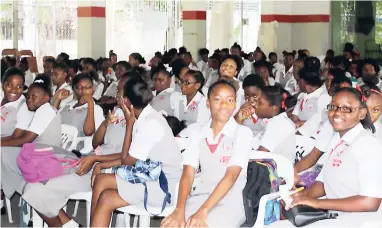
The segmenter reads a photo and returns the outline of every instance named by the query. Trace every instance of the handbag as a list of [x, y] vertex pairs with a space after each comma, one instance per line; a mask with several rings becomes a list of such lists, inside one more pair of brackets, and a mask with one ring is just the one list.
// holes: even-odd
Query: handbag
[[326, 211], [328, 210], [317, 209], [309, 206], [303, 205], [299, 205], [287, 210], [283, 207], [283, 213], [286, 218], [296, 227], [302, 227], [318, 221], [320, 220], [329, 219], [335, 219], [338, 215], [338, 213], [333, 213]]
[[[162, 213], [166, 207], [166, 205], [171, 203], [171, 195], [169, 192], [167, 179], [162, 169], [162, 163], [148, 159], [149, 160], [143, 161], [141, 160], [137, 160], [135, 166], [128, 166], [126, 165], [115, 167], [111, 171], [125, 180], [133, 184], [139, 184], [139, 183], [143, 184], [145, 188], [144, 195], [144, 207], [147, 212], [155, 216]], [[165, 194], [162, 205], [160, 213], [156, 214], [149, 212], [147, 208], [148, 192], [146, 182], [149, 181], [156, 181], [159, 180], [160, 187]]]

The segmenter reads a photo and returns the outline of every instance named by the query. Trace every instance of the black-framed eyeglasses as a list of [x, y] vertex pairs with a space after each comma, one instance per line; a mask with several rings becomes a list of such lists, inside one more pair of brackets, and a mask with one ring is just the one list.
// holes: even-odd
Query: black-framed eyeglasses
[[338, 106], [330, 104], [327, 106], [327, 110], [330, 111], [335, 111], [339, 110], [343, 113], [351, 113], [356, 110], [359, 109], [364, 108], [362, 107], [353, 107], [355, 108], [344, 106]]

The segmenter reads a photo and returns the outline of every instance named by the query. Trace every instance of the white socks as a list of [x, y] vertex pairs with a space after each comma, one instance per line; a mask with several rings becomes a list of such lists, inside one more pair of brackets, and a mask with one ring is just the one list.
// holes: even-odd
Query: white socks
[[77, 224], [72, 218], [70, 221], [62, 225], [64, 226], [61, 227], [66, 228], [64, 227], [73, 228], [78, 228], [79, 226], [78, 222]]

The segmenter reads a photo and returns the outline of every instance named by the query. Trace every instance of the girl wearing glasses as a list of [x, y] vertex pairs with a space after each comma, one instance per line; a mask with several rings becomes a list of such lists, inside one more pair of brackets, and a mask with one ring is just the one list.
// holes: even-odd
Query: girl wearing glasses
[[[78, 74], [73, 80], [72, 84], [73, 90], [77, 99], [71, 102], [67, 105], [60, 111], [62, 122], [62, 124], [65, 124], [73, 126], [77, 128], [79, 133], [79, 137], [92, 136], [104, 120], [103, 112], [102, 108], [98, 105], [96, 105], [92, 97], [94, 92], [93, 82], [91, 77], [87, 74]], [[76, 147], [81, 150], [83, 145], [81, 145]]]
[[170, 87], [172, 79], [172, 78], [171, 74], [167, 71], [163, 65], [161, 65], [158, 71], [154, 74], [153, 78], [155, 90], [154, 93], [154, 97], [150, 104], [154, 109], [158, 111], [162, 111], [166, 112], [167, 115], [173, 115], [173, 111], [171, 107], [171, 101], [170, 103], [171, 94], [175, 91], [173, 90], [175, 89]]
[[184, 76], [182, 80], [180, 81], [181, 85], [181, 93], [173, 93], [171, 97], [171, 106], [174, 111], [174, 116], [178, 118], [181, 121], [185, 121], [186, 125], [189, 125], [193, 123], [204, 123], [208, 121], [210, 117], [210, 112], [207, 107], [206, 99], [201, 90], [205, 82], [204, 77], [200, 71], [189, 70]]
[[[290, 207], [298, 205], [307, 205], [316, 208], [346, 212], [372, 212], [380, 210], [382, 194], [382, 166], [379, 164], [382, 159], [382, 146], [377, 138], [373, 135], [375, 128], [373, 124], [367, 107], [365, 94], [353, 88], [341, 88], [335, 94], [331, 102], [328, 106], [328, 117], [335, 133], [328, 147], [328, 156], [320, 174], [313, 186], [299, 194], [295, 195]], [[317, 199], [325, 195], [327, 199]]]
[[[239, 125], [232, 117], [236, 104], [236, 88], [224, 79], [213, 84], [209, 87], [208, 98], [208, 104], [211, 111], [211, 120], [207, 123], [201, 125], [191, 133], [189, 146], [183, 153], [183, 173], [180, 182], [178, 201], [175, 211], [162, 221], [161, 227], [238, 227], [245, 222], [244, 206], [243, 201], [242, 192], [246, 183], [246, 171], [248, 163], [252, 137], [251, 131], [246, 127]], [[195, 171], [200, 165], [201, 169], [201, 179], [195, 190], [191, 192]]]
[[252, 131], [254, 136], [260, 133], [265, 127], [265, 125], [262, 119], [259, 119], [255, 113], [255, 108], [258, 100], [261, 95], [261, 93], [265, 86], [264, 80], [260, 76], [251, 74], [247, 76], [244, 80], [242, 86], [244, 91], [245, 97], [245, 102], [235, 116], [235, 120], [240, 124], [249, 127]]
[[[310, 168], [315, 165], [324, 153], [328, 151], [328, 145], [334, 134], [333, 128], [330, 123], [330, 121], [325, 122], [325, 123], [316, 137], [315, 146], [311, 152], [294, 166], [297, 173], [299, 173]], [[360, 88], [365, 99], [367, 99], [366, 104], [368, 110], [370, 114], [371, 120], [376, 130], [374, 134], [378, 139], [378, 140], [382, 141], [382, 94], [379, 89], [379, 88], [373, 85], [365, 85]], [[336, 78], [332, 81], [332, 86], [336, 86]], [[346, 87], [351, 88], [351, 81], [349, 82], [344, 82], [348, 84]], [[338, 85], [337, 91], [340, 87]], [[345, 110], [345, 112], [350, 110]], [[350, 80], [345, 76], [349, 80]]]

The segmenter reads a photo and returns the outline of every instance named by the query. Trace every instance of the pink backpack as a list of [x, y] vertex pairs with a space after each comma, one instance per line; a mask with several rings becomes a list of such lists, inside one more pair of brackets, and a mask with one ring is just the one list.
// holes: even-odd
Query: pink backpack
[[20, 153], [17, 158], [17, 164], [22, 173], [24, 178], [26, 182], [33, 183], [35, 182], [46, 181], [52, 178], [60, 176], [64, 174], [66, 169], [69, 169], [75, 166], [79, 163], [79, 159], [59, 159], [54, 152], [52, 147], [45, 148], [41, 149], [35, 149], [35, 143], [27, 143], [23, 145]]

